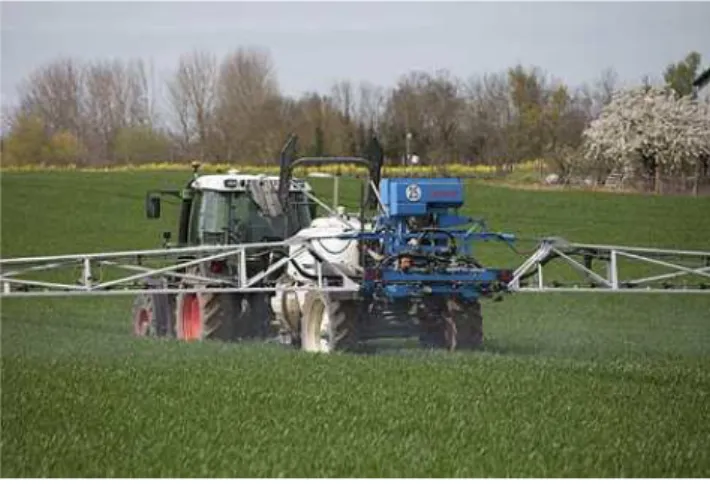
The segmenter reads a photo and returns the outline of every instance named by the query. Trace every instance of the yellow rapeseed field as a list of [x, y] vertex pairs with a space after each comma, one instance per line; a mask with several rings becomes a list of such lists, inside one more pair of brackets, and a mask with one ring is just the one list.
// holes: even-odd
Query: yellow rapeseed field
[[[160, 171], [182, 171], [190, 169], [190, 164], [182, 163], [160, 162], [136, 165], [128, 164], [100, 167], [78, 166], [74, 164], [58, 166], [51, 166], [39, 164], [30, 164], [2, 166], [1, 171], [6, 172], [43, 172], [50, 171], [67, 172], [105, 172]], [[494, 174], [498, 168], [494, 165], [466, 165], [458, 163], [452, 163], [435, 166], [384, 166], [382, 172], [383, 176], [393, 177], [404, 176], [434, 176], [438, 175], [453, 176], [470, 176]], [[277, 164], [263, 165], [247, 165], [223, 163], [205, 163], [200, 165], [200, 172], [205, 173], [226, 172], [232, 168], [244, 173], [278, 174], [279, 168]], [[317, 167], [301, 167], [294, 170], [294, 174], [298, 176], [315, 173], [338, 174], [346, 176], [365, 174], [364, 168], [353, 164], [349, 165], [328, 165]], [[514, 165], [514, 172], [538, 170], [541, 162], [537, 159]]]

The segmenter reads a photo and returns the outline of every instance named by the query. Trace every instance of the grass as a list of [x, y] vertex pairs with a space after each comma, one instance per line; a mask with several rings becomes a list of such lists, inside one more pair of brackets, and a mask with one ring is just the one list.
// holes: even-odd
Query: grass
[[[517, 295], [499, 303], [485, 303], [486, 350], [475, 354], [446, 354], [404, 349], [371, 356], [303, 354], [267, 344], [237, 345], [138, 340], [130, 336], [130, 298], [2, 299], [2, 477], [279, 477], [458, 477], [706, 477], [710, 475], [710, 299], [706, 296]], [[187, 173], [139, 173], [6, 173], [2, 175], [2, 257], [157, 247], [162, 230], [176, 230], [170, 208], [159, 222], [143, 218], [143, 195], [148, 188], [181, 186]], [[486, 218], [492, 228], [531, 236], [559, 235], [574, 241], [707, 249], [710, 238], [709, 200], [701, 198], [519, 191], [470, 183], [466, 211]], [[510, 252], [490, 247], [484, 259], [494, 264], [511, 264]], [[346, 185], [343, 197], [352, 202], [355, 191]]]

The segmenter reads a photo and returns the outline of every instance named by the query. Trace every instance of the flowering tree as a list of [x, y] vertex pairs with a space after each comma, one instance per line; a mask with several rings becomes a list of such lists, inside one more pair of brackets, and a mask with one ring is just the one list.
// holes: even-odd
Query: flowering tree
[[710, 155], [710, 105], [706, 102], [692, 100], [688, 97], [677, 98], [672, 89], [642, 86], [615, 92], [611, 101], [603, 110], [598, 119], [592, 121], [584, 133], [583, 155], [585, 166], [598, 174], [605, 174], [615, 169], [635, 175], [644, 175], [656, 180], [656, 189], [660, 175], [696, 174], [701, 163]]

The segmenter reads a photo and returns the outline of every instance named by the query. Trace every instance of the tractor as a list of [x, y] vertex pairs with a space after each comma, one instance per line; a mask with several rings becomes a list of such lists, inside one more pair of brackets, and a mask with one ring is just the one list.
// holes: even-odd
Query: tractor
[[[289, 210], [282, 210], [276, 197], [277, 177], [239, 174], [235, 169], [225, 174], [198, 175], [199, 164], [193, 164], [194, 175], [182, 191], [161, 190], [149, 192], [146, 197], [146, 217], [153, 219], [160, 218], [161, 196], [174, 196], [180, 199], [180, 211], [177, 247], [184, 247], [216, 244], [226, 245], [246, 243], [279, 241], [310, 225], [315, 213], [315, 205], [306, 198], [312, 187], [303, 180], [291, 180], [287, 197]], [[161, 287], [174, 283], [197, 290], [193, 293], [165, 294], [141, 294], [136, 299], [133, 312], [134, 330], [139, 335], [172, 336], [182, 340], [213, 338], [225, 340], [265, 337], [270, 332], [266, 320], [268, 313], [268, 302], [263, 294], [203, 293], [199, 291], [216, 278], [229, 280], [245, 268], [248, 275], [253, 275], [265, 269], [279, 257], [279, 251], [250, 250], [244, 267], [239, 267], [236, 258], [217, 259], [191, 267], [185, 271], [192, 279], [181, 277], [173, 280], [169, 277], [147, 280], [150, 285]], [[163, 235], [166, 248], [171, 235], [167, 231]]]
[[[211, 338], [222, 340], [262, 339], [283, 336], [289, 331], [279, 331], [280, 322], [273, 320], [268, 293], [216, 293], [204, 291], [217, 281], [232, 282], [241, 277], [249, 278], [262, 273], [286, 255], [283, 248], [269, 247], [269, 243], [283, 241], [296, 234], [339, 225], [340, 215], [316, 218], [317, 206], [311, 185], [304, 180], [281, 176], [249, 175], [232, 170], [225, 174], [198, 175], [199, 163], [193, 163], [193, 176], [182, 190], [159, 190], [146, 193], [146, 218], [156, 219], [161, 217], [161, 198], [166, 195], [180, 200], [177, 244], [170, 244], [171, 233], [163, 233], [164, 248], [174, 248], [263, 243], [267, 246], [248, 249], [245, 263], [241, 264], [237, 257], [217, 259], [194, 265], [175, 276], [164, 275], [157, 278], [148, 278], [143, 282], [150, 288], [165, 288], [194, 289], [195, 292], [168, 293], [147, 292], [136, 297], [133, 308], [133, 326], [135, 335], [174, 337], [181, 340], [199, 340]], [[297, 138], [293, 135], [281, 152], [282, 165], [294, 155]], [[274, 286], [284, 278], [285, 269], [272, 271], [262, 282]], [[363, 162], [363, 158], [317, 158], [319, 162]], [[381, 161], [382, 154], [377, 140], [373, 138], [370, 148]], [[187, 255], [177, 259], [185, 261], [197, 256]]]

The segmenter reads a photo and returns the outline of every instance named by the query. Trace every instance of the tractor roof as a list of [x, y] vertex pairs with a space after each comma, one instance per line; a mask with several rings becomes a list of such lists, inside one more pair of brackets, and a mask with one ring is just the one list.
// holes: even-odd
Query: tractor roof
[[[260, 183], [271, 184], [276, 189], [278, 188], [279, 176], [273, 176], [229, 173], [231, 174], [202, 175], [192, 182], [192, 188], [203, 190], [210, 190], [226, 192], [231, 192], [246, 191], [247, 187], [254, 183]], [[312, 191], [312, 188], [308, 182], [298, 179], [292, 179], [290, 183], [290, 191]]]

